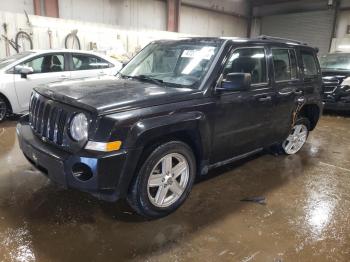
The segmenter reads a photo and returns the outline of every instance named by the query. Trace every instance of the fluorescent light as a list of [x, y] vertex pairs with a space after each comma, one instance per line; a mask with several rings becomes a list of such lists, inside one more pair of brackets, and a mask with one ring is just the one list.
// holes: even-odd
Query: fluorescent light
[[346, 45], [339, 45], [338, 48], [341, 49], [350, 49], [350, 45], [348, 44], [344, 44]]

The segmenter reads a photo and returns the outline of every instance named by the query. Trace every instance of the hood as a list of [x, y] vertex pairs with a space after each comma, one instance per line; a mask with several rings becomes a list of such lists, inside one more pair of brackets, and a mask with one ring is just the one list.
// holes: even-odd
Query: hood
[[344, 77], [342, 78], [350, 76], [350, 70], [343, 70], [327, 69], [322, 69], [322, 76], [324, 77], [329, 76], [340, 77]]
[[51, 99], [74, 106], [97, 112], [97, 114], [106, 114], [140, 108], [181, 101], [191, 99], [198, 96], [201, 92], [200, 91], [187, 88], [180, 88], [161, 86], [147, 82], [143, 82], [136, 80], [119, 79], [116, 77], [104, 77], [102, 78], [89, 78], [72, 81], [67, 81], [49, 84], [43, 87], [35, 88], [37, 92]]

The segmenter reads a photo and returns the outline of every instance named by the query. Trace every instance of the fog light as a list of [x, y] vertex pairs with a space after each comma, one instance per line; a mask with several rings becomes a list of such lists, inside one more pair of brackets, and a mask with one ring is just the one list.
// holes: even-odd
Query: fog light
[[77, 163], [73, 165], [72, 170], [73, 176], [77, 179], [81, 181], [87, 181], [93, 177], [93, 174], [91, 168], [85, 164], [81, 163]]

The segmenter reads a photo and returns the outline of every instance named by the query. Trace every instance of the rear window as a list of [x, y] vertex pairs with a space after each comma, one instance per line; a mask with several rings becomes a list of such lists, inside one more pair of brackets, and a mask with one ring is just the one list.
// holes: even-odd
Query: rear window
[[307, 51], [302, 51], [301, 53], [304, 70], [304, 75], [307, 76], [314, 76], [318, 74], [316, 59], [313, 52]]

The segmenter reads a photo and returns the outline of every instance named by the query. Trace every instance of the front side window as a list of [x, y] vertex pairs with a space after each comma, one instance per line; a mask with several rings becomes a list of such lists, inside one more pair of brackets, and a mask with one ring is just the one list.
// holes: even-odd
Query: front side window
[[297, 77], [297, 73], [296, 56], [294, 50], [290, 49], [283, 49], [273, 48], [272, 51], [274, 70], [275, 80], [276, 82], [281, 81], [286, 81], [290, 80], [298, 78]]
[[208, 71], [219, 48], [218, 42], [212, 41], [196, 41], [192, 42], [180, 41], [168, 41], [170, 42], [154, 43], [150, 44], [145, 48], [120, 71], [120, 76], [125, 78], [136, 78], [140, 80], [150, 79], [169, 86], [182, 86], [192, 88], [198, 88], [203, 78]]
[[33, 73], [44, 73], [57, 72], [64, 71], [64, 56], [61, 54], [49, 54], [51, 55], [46, 55], [34, 58], [25, 62], [20, 65], [33, 68]]
[[307, 76], [313, 76], [317, 75], [318, 72], [315, 58], [314, 54], [311, 52], [306, 51], [302, 51], [301, 53], [304, 69], [304, 75]]
[[230, 73], [247, 73], [251, 74], [252, 84], [259, 84], [267, 82], [266, 59], [265, 52], [264, 48], [239, 48], [234, 51], [225, 66], [224, 71], [224, 76]]
[[110, 63], [106, 61], [101, 58], [94, 56], [87, 55], [81, 54], [74, 54], [72, 55], [73, 65], [73, 70], [89, 70], [102, 69], [110, 67]]

